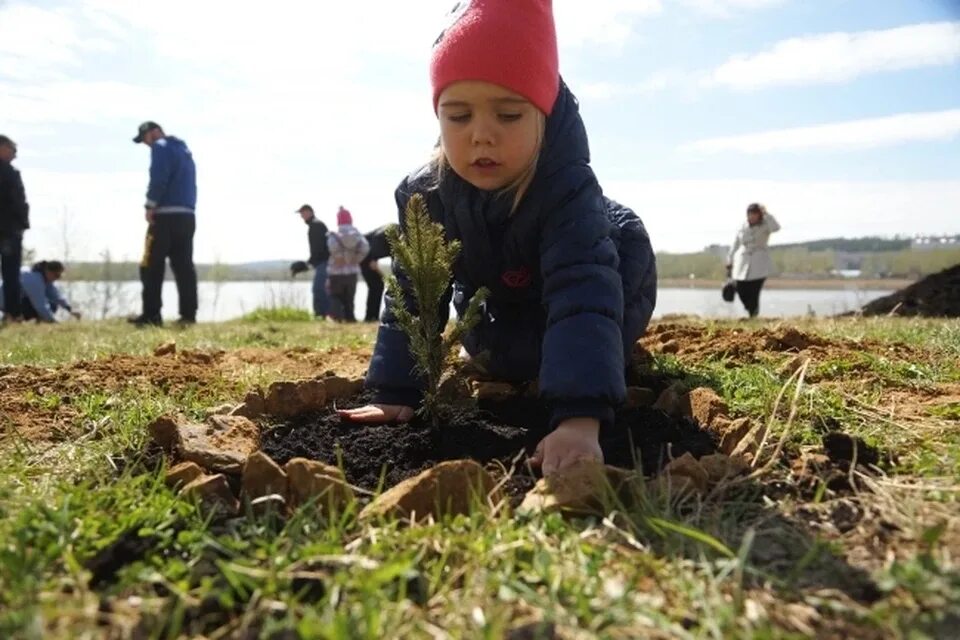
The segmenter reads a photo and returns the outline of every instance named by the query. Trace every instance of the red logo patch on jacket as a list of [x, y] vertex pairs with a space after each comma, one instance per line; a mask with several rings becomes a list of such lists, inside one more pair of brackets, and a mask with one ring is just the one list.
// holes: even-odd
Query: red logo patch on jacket
[[532, 280], [532, 275], [530, 271], [526, 266], [523, 266], [518, 269], [506, 271], [502, 273], [501, 278], [502, 282], [507, 286], [513, 288], [521, 288], [529, 286]]

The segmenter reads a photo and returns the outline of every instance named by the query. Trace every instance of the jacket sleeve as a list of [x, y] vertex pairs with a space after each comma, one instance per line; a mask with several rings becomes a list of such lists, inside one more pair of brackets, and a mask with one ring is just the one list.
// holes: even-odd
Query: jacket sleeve
[[308, 232], [308, 237], [311, 255], [308, 262], [311, 266], [316, 267], [326, 262], [329, 257], [329, 250], [327, 246], [328, 240], [328, 231], [325, 225], [321, 223], [315, 223], [310, 225]]
[[656, 304], [657, 292], [657, 281], [656, 258], [647, 232], [640, 218], [629, 208], [605, 198], [605, 203], [612, 219], [618, 229], [619, 235], [618, 256], [624, 299], [624, 307], [622, 331], [625, 363], [629, 363], [632, 356], [633, 344], [645, 331], [651, 319]]
[[21, 278], [22, 291], [35, 310], [40, 321], [47, 322], [56, 322], [48, 297], [46, 285], [43, 281], [43, 276], [35, 272], [25, 273]]
[[603, 425], [613, 424], [614, 407], [625, 399], [624, 360], [622, 334], [623, 314], [623, 289], [616, 248], [611, 236], [612, 227], [600, 189], [591, 171], [579, 169], [572, 175], [559, 181], [573, 187], [545, 204], [541, 232], [540, 254], [547, 322], [543, 340], [539, 382], [541, 395], [551, 406], [550, 428], [571, 417], [594, 417]]
[[48, 301], [50, 301], [51, 308], [54, 312], [58, 308], [62, 308], [67, 311], [72, 311], [72, 307], [63, 295], [59, 288], [52, 283], [46, 284], [46, 294]]
[[[373, 355], [366, 379], [366, 387], [374, 391], [373, 402], [378, 403], [418, 407], [422, 400], [426, 386], [424, 378], [415, 372], [415, 362], [410, 352], [408, 335], [398, 326], [393, 310], [397, 304], [403, 304], [412, 312], [416, 313], [416, 305], [409, 279], [394, 262], [393, 274], [397, 279], [403, 292], [403, 299], [394, 299], [388, 288], [385, 298], [385, 302]], [[399, 212], [401, 230], [404, 225], [404, 211], [411, 196], [417, 191], [416, 184], [411, 184], [411, 178], [406, 178], [394, 193]], [[444, 326], [449, 318], [449, 309], [452, 289], [448, 288], [440, 302], [439, 317]]]
[[171, 154], [167, 146], [158, 141], [151, 146], [151, 155], [150, 178], [145, 206], [149, 208], [156, 207], [166, 194], [171, 176], [172, 168]]
[[779, 222], [775, 218], [775, 217], [768, 213], [764, 214], [763, 222], [770, 233], [778, 232], [781, 228]]
[[12, 207], [12, 215], [17, 227], [22, 230], [29, 229], [29, 205], [26, 199], [25, 190], [20, 172], [6, 163], [0, 163], [0, 207], [6, 205]]

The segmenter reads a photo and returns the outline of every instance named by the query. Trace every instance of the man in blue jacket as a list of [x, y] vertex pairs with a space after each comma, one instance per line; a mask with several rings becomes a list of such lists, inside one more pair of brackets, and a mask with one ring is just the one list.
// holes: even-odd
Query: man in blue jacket
[[10, 164], [17, 154], [17, 145], [8, 137], [0, 134], [0, 267], [2, 271], [4, 321], [17, 321], [21, 319], [21, 310], [20, 271], [22, 259], [22, 238], [25, 230], [29, 229], [29, 209], [22, 180], [19, 171]]
[[157, 123], [149, 121], [141, 124], [134, 142], [147, 144], [151, 150], [150, 178], [145, 207], [145, 218], [148, 225], [144, 254], [141, 264], [141, 277], [143, 285], [143, 301], [142, 314], [130, 321], [137, 326], [161, 325], [162, 289], [167, 258], [169, 258], [178, 291], [180, 324], [196, 323], [197, 301], [197, 278], [193, 258], [193, 239], [195, 230], [196, 174], [193, 156], [186, 143], [175, 137], [166, 135]]

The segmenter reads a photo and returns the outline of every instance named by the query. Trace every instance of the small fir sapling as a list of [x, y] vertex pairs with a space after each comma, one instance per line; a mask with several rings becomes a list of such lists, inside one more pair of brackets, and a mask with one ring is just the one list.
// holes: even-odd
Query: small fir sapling
[[490, 292], [485, 288], [479, 289], [470, 301], [465, 313], [445, 336], [440, 306], [449, 287], [453, 266], [461, 248], [459, 240], [445, 241], [443, 225], [431, 221], [425, 201], [420, 194], [413, 194], [404, 211], [404, 229], [402, 235], [398, 226], [391, 226], [386, 233], [395, 265], [408, 279], [415, 309], [409, 309], [403, 303], [406, 297], [402, 287], [394, 274], [387, 278], [387, 288], [394, 302], [392, 309], [400, 328], [407, 334], [418, 374], [424, 377], [426, 385], [421, 413], [434, 427], [438, 426], [438, 390], [444, 365], [456, 344], [480, 320], [480, 307]]

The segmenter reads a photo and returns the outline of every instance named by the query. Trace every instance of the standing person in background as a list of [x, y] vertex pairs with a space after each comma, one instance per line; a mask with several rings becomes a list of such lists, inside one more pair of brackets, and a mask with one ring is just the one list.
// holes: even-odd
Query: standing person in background
[[[65, 270], [63, 263], [55, 260], [35, 263], [31, 269], [23, 269], [19, 275], [19, 281], [22, 298], [20, 304], [23, 320], [34, 320], [52, 323], [57, 322], [55, 314], [58, 309], [62, 308], [70, 313], [75, 319], [81, 319], [80, 311], [75, 311], [54, 283], [61, 278]], [[5, 291], [5, 287], [0, 284], [0, 288]], [[5, 310], [4, 305], [0, 310]]]
[[291, 264], [291, 276], [309, 269], [311, 265], [314, 269], [314, 276], [312, 286], [312, 301], [314, 317], [320, 319], [328, 317], [330, 304], [327, 288], [328, 264], [330, 253], [327, 244], [328, 228], [322, 221], [317, 218], [311, 205], [305, 203], [297, 210], [304, 222], [308, 227], [308, 240], [310, 251], [310, 256], [307, 262], [298, 261]]
[[167, 136], [157, 123], [149, 121], [141, 124], [134, 142], [147, 144], [151, 150], [150, 178], [145, 207], [145, 218], [148, 225], [144, 256], [142, 261], [143, 303], [141, 315], [130, 320], [136, 326], [161, 325], [162, 289], [167, 258], [169, 258], [177, 286], [179, 307], [179, 325], [195, 324], [198, 304], [196, 269], [193, 260], [193, 240], [195, 231], [196, 171], [192, 153], [184, 141], [172, 136]]
[[747, 209], [747, 219], [738, 232], [728, 255], [726, 267], [728, 277], [735, 279], [737, 293], [750, 318], [758, 316], [760, 293], [765, 280], [774, 273], [774, 266], [768, 248], [769, 236], [781, 228], [777, 221], [761, 203], [751, 203]]
[[366, 284], [368, 290], [364, 322], [378, 322], [380, 313], [380, 305], [384, 290], [384, 280], [378, 266], [378, 260], [390, 256], [389, 244], [386, 237], [386, 230], [390, 225], [385, 225], [364, 234], [369, 246], [369, 252], [361, 264], [361, 274]]
[[340, 205], [337, 215], [337, 230], [329, 233], [327, 242], [330, 253], [328, 282], [331, 299], [332, 315], [335, 320], [343, 322], [356, 322], [354, 304], [357, 282], [361, 264], [369, 252], [369, 245], [367, 240], [353, 225], [352, 217], [349, 211]]
[[20, 270], [22, 262], [22, 235], [29, 227], [29, 206], [26, 199], [24, 186], [19, 171], [12, 166], [12, 160], [17, 156], [17, 145], [8, 137], [0, 134], [0, 270], [4, 293], [3, 305], [5, 322], [21, 320], [21, 311]]

